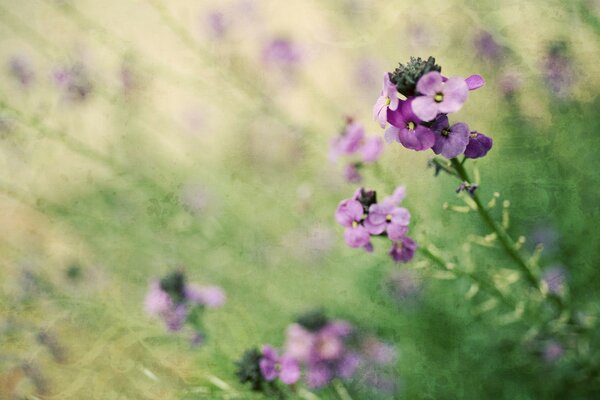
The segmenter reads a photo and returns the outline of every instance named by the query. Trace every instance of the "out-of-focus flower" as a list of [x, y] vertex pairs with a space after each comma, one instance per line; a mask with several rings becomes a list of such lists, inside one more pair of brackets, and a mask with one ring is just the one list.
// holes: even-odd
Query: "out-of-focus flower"
[[416, 272], [411, 269], [401, 269], [393, 272], [389, 279], [389, 287], [393, 296], [399, 301], [402, 301], [413, 298], [419, 294], [421, 290], [421, 284]]
[[516, 92], [522, 85], [522, 79], [520, 74], [514, 71], [510, 71], [501, 75], [499, 79], [499, 86], [501, 91], [504, 96], [509, 97], [513, 96]]
[[267, 42], [263, 49], [262, 54], [263, 62], [267, 65], [277, 67], [284, 69], [289, 69], [294, 67], [302, 61], [303, 54], [299, 46], [290, 39], [282, 38], [276, 38]]
[[564, 353], [564, 349], [562, 345], [558, 342], [553, 340], [549, 340], [545, 345], [543, 351], [543, 357], [546, 362], [550, 364], [554, 363], [560, 359]]
[[57, 84], [63, 91], [66, 98], [72, 101], [83, 101], [87, 99], [93, 90], [93, 85], [87, 69], [83, 63], [79, 62], [72, 65], [59, 68], [54, 72], [54, 78]]
[[272, 381], [279, 377], [283, 384], [290, 385], [296, 383], [300, 378], [300, 368], [298, 362], [293, 357], [285, 356], [280, 357], [275, 349], [269, 345], [264, 345], [262, 351], [262, 356], [259, 362], [260, 370], [265, 380]]
[[398, 97], [398, 93], [395, 85], [390, 81], [390, 76], [387, 72], [384, 76], [384, 81], [382, 90], [378, 99], [373, 107], [373, 118], [379, 123], [382, 128], [385, 128], [387, 121], [387, 114], [389, 109], [393, 111], [398, 108], [400, 101]]
[[557, 295], [563, 293], [566, 283], [566, 278], [567, 276], [565, 268], [561, 265], [554, 265], [544, 270], [542, 274], [542, 281], [546, 284], [549, 293]]
[[361, 181], [362, 177], [357, 167], [357, 164], [348, 164], [344, 170], [344, 176], [346, 181], [350, 183], [357, 183]]
[[442, 115], [434, 121], [431, 129], [435, 133], [436, 141], [432, 148], [435, 154], [440, 154], [449, 159], [453, 158], [464, 152], [469, 142], [470, 136], [470, 132], [468, 126], [463, 123], [456, 123], [450, 127], [448, 119], [446, 115]]
[[387, 365], [391, 364], [395, 362], [397, 358], [397, 353], [395, 349], [392, 345], [385, 343], [374, 337], [368, 337], [363, 341], [362, 345], [362, 349], [364, 353], [369, 360], [382, 365]]
[[459, 77], [452, 77], [444, 81], [441, 74], [435, 70], [422, 76], [419, 80], [416, 87], [417, 92], [423, 95], [415, 97], [412, 103], [412, 108], [416, 116], [425, 121], [431, 121], [440, 113], [446, 114], [455, 112], [461, 109], [463, 105], [467, 100], [469, 88], [465, 80]]
[[384, 149], [383, 145], [383, 141], [378, 137], [372, 137], [365, 140], [361, 150], [364, 163], [371, 163], [377, 161], [381, 155]]
[[26, 59], [22, 57], [15, 56], [10, 59], [8, 63], [8, 70], [11, 76], [15, 78], [19, 84], [25, 87], [29, 86], [33, 82], [35, 75], [32, 68], [30, 63]]
[[185, 295], [187, 300], [194, 304], [208, 307], [209, 308], [216, 308], [221, 307], [225, 303], [226, 297], [224, 291], [220, 287], [214, 286], [200, 286], [196, 284], [188, 284], [185, 288]]
[[474, 131], [469, 133], [469, 141], [463, 154], [468, 158], [472, 158], [473, 159], [482, 157], [486, 155], [492, 147], [493, 141], [490, 137], [478, 132]]
[[223, 39], [227, 32], [229, 26], [229, 22], [226, 16], [223, 11], [217, 10], [213, 10], [208, 13], [205, 18], [205, 24], [207, 28], [209, 34], [211, 38], [218, 39]]
[[412, 260], [417, 247], [416, 243], [409, 237], [405, 236], [405, 237], [398, 241], [394, 242], [390, 251], [390, 255], [394, 261], [399, 262], [406, 263]]
[[572, 62], [568, 54], [568, 47], [566, 42], [558, 42], [550, 45], [547, 52], [543, 67], [544, 75], [545, 80], [551, 91], [558, 97], [564, 97], [568, 95], [575, 78], [574, 67]]
[[475, 36], [474, 41], [474, 46], [479, 57], [487, 60], [496, 62], [500, 60], [504, 54], [504, 50], [502, 46], [495, 40], [491, 33], [485, 31], [481, 31]]

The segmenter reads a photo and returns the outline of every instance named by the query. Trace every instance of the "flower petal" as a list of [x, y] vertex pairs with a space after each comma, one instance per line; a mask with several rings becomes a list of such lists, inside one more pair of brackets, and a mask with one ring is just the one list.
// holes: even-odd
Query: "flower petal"
[[431, 121], [437, 116], [438, 112], [438, 108], [439, 104], [435, 102], [432, 97], [424, 96], [420, 96], [413, 99], [412, 104], [411, 103], [412, 110], [417, 117], [424, 121]]
[[443, 93], [443, 101], [438, 104], [439, 111], [443, 113], [451, 113], [460, 110], [467, 99], [469, 90], [467, 84], [463, 78], [457, 77], [452, 77], [444, 84]]
[[485, 81], [483, 77], [479, 75], [472, 75], [465, 79], [465, 81], [470, 91], [475, 90], [485, 85]]
[[442, 91], [443, 84], [442, 77], [440, 73], [436, 71], [432, 71], [423, 75], [418, 81], [416, 86], [416, 90], [420, 93], [424, 95], [433, 96], [438, 92]]

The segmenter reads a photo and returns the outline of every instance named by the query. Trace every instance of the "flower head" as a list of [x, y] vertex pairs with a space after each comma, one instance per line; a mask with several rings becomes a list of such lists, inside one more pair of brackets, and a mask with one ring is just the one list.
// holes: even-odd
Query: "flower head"
[[421, 125], [421, 119], [417, 117], [413, 111], [412, 106], [414, 99], [409, 99], [402, 102], [397, 111], [388, 111], [387, 118], [391, 125], [386, 131], [384, 135], [387, 142], [398, 141], [405, 147], [412, 150], [421, 151], [431, 148], [435, 142], [435, 137], [432, 131], [427, 127]]
[[464, 79], [459, 77], [453, 77], [445, 80], [440, 73], [436, 71], [432, 71], [422, 76], [419, 80], [416, 87], [417, 91], [422, 96], [417, 96], [412, 103], [412, 108], [416, 116], [425, 121], [431, 121], [440, 113], [446, 114], [460, 110], [465, 102], [468, 96], [469, 87]]
[[481, 133], [473, 131], [469, 135], [469, 140], [465, 150], [464, 155], [468, 158], [473, 158], [473, 159], [482, 157], [486, 155], [492, 147], [494, 141], [489, 137]]
[[433, 122], [432, 129], [436, 136], [436, 141], [432, 148], [435, 154], [440, 154], [449, 159], [453, 158], [464, 152], [469, 142], [470, 135], [469, 129], [467, 125], [463, 123], [456, 123], [450, 127], [447, 116], [446, 115], [442, 115]]
[[390, 255], [394, 261], [399, 262], [406, 263], [412, 260], [417, 247], [416, 243], [412, 239], [405, 235], [401, 240], [394, 242], [390, 251]]
[[417, 87], [416, 88], [417, 83], [423, 75], [434, 71], [441, 72], [441, 67], [435, 63], [435, 57], [430, 57], [426, 60], [422, 60], [420, 57], [418, 58], [411, 57], [409, 61], [406, 65], [400, 64], [391, 75], [391, 80], [396, 86], [398, 92], [407, 97], [416, 95]]
[[384, 81], [382, 90], [373, 108], [373, 118], [379, 123], [382, 128], [386, 127], [388, 109], [393, 111], [397, 109], [400, 101], [398, 95], [395, 85], [390, 81], [390, 76], [387, 72], [384, 76]]

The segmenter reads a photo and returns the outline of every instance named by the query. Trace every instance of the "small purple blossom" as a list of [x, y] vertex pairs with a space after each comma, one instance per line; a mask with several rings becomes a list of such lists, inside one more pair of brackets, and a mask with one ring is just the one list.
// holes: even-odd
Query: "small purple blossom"
[[474, 46], [478, 55], [483, 58], [492, 61], [499, 61], [503, 54], [504, 50], [501, 45], [497, 43], [493, 36], [488, 32], [482, 31], [475, 37]]
[[370, 237], [369, 233], [361, 223], [363, 219], [363, 206], [356, 200], [349, 199], [341, 202], [338, 207], [335, 214], [336, 220], [342, 225], [346, 227], [344, 234], [345, 241], [350, 247], [355, 248], [363, 247], [365, 250], [370, 251]]
[[467, 99], [469, 88], [466, 82], [463, 78], [457, 77], [448, 78], [445, 82], [440, 72], [435, 71], [427, 73], [420, 78], [415, 89], [422, 95], [415, 98], [412, 103], [412, 108], [416, 116], [425, 121], [431, 121], [440, 113], [446, 114], [460, 110]]
[[150, 285], [150, 287], [145, 299], [145, 309], [148, 314], [152, 316], [158, 316], [168, 311], [172, 307], [173, 303], [168, 294], [160, 288], [160, 285], [158, 281], [153, 281]]
[[410, 220], [410, 212], [405, 208], [395, 206], [393, 203], [387, 202], [383, 202], [381, 203], [370, 205], [368, 216], [364, 223], [365, 227], [370, 234], [374, 235], [378, 235], [386, 231], [391, 240], [398, 240], [406, 234]]
[[450, 127], [448, 119], [446, 115], [442, 115], [433, 122], [432, 129], [436, 136], [436, 141], [432, 149], [435, 154], [440, 154], [449, 159], [453, 158], [464, 152], [469, 142], [470, 135], [469, 129], [467, 125], [463, 123], [456, 123]]
[[89, 74], [85, 66], [81, 63], [77, 63], [70, 66], [57, 69], [54, 74], [54, 78], [57, 84], [63, 91], [67, 98], [72, 101], [82, 101], [88, 98], [93, 89], [93, 84], [89, 77]]
[[558, 295], [562, 293], [565, 287], [566, 281], [566, 271], [563, 266], [559, 265], [554, 265], [544, 270], [542, 277], [542, 281], [547, 285], [548, 291], [551, 294]]
[[14, 57], [9, 60], [8, 66], [8, 70], [10, 74], [18, 81], [21, 86], [26, 87], [30, 85], [34, 79], [35, 76], [30, 64], [27, 60], [21, 57]]
[[264, 345], [262, 352], [262, 357], [259, 362], [260, 371], [266, 381], [273, 381], [278, 377], [284, 384], [289, 385], [296, 383], [300, 378], [300, 368], [298, 363], [294, 358], [287, 356], [279, 357], [277, 351], [272, 346]]
[[382, 128], [385, 128], [387, 121], [387, 114], [388, 110], [395, 111], [398, 107], [400, 101], [398, 97], [398, 93], [395, 85], [391, 82], [389, 74], [387, 72], [384, 76], [384, 81], [382, 91], [373, 108], [373, 118], [379, 123]]
[[361, 181], [362, 181], [362, 177], [358, 169], [356, 164], [348, 164], [344, 170], [344, 176], [347, 182], [352, 183], [357, 183]]
[[194, 284], [187, 284], [184, 290], [187, 300], [194, 304], [205, 306], [209, 308], [219, 308], [225, 303], [226, 297], [224, 291], [220, 287], [214, 286], [201, 286]]
[[390, 251], [390, 255], [394, 261], [399, 262], [406, 263], [412, 260], [417, 247], [416, 243], [411, 239], [406, 236], [400, 240], [394, 242]]
[[330, 147], [330, 159], [335, 160], [340, 156], [347, 156], [359, 151], [363, 143], [365, 135], [364, 127], [358, 123], [350, 121], [346, 126], [342, 134], [333, 140]]
[[384, 135], [387, 142], [398, 141], [405, 147], [412, 150], [421, 151], [431, 148], [435, 142], [435, 137], [432, 131], [421, 124], [421, 119], [417, 117], [413, 111], [412, 105], [415, 99], [410, 99], [402, 102], [396, 111], [387, 111], [387, 120], [391, 125], [386, 131]]
[[362, 149], [361, 149], [363, 161], [368, 164], [377, 161], [383, 152], [384, 148], [383, 141], [378, 137], [372, 137], [365, 140]]
[[174, 332], [178, 331], [182, 329], [186, 321], [188, 314], [188, 310], [186, 304], [179, 304], [165, 311], [162, 316], [166, 325], [169, 330]]
[[206, 25], [208, 29], [208, 32], [212, 38], [221, 39], [225, 37], [228, 28], [229, 22], [226, 18], [225, 14], [221, 11], [213, 10], [206, 15]]
[[288, 69], [293, 67], [300, 63], [302, 59], [302, 52], [298, 46], [291, 40], [283, 38], [275, 38], [268, 42], [264, 47], [262, 53], [263, 62], [267, 65]]
[[469, 133], [469, 140], [465, 150], [464, 154], [467, 158], [471, 158], [473, 159], [482, 157], [486, 155], [492, 147], [493, 141], [490, 137], [478, 132], [474, 131]]

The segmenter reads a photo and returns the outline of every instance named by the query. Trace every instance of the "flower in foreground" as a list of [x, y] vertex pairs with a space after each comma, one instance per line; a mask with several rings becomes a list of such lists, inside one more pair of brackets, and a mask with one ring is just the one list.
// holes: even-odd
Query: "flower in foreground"
[[467, 158], [471, 158], [473, 159], [482, 157], [486, 155], [492, 147], [494, 141], [489, 137], [481, 133], [473, 131], [469, 135], [469, 140], [465, 150], [464, 154]]
[[388, 109], [393, 111], [397, 109], [400, 101], [398, 97], [396, 86], [391, 82], [389, 74], [387, 72], [384, 76], [384, 81], [382, 90], [373, 108], [373, 116], [383, 129], [386, 126]]
[[431, 148], [435, 142], [435, 137], [432, 131], [427, 127], [421, 125], [421, 119], [417, 117], [413, 111], [412, 106], [414, 99], [410, 99], [403, 102], [396, 111], [388, 111], [387, 118], [391, 125], [386, 131], [384, 135], [387, 142], [398, 141], [405, 147], [412, 150], [421, 151]]
[[390, 255], [394, 261], [404, 263], [411, 261], [414, 256], [417, 247], [416, 243], [409, 237], [405, 236], [400, 240], [394, 242], [390, 251]]
[[425, 121], [432, 121], [440, 112], [445, 114], [455, 112], [461, 109], [468, 96], [469, 87], [464, 79], [459, 77], [448, 78], [445, 82], [440, 72], [432, 71], [422, 76], [417, 83], [416, 90], [422, 95], [416, 97], [412, 104], [412, 108], [416, 116]]
[[446, 115], [442, 115], [433, 122], [432, 129], [436, 136], [436, 141], [432, 148], [435, 154], [440, 154], [449, 159], [451, 159], [459, 155], [464, 152], [469, 142], [470, 134], [468, 126], [463, 123], [456, 123], [450, 127], [448, 119]]

